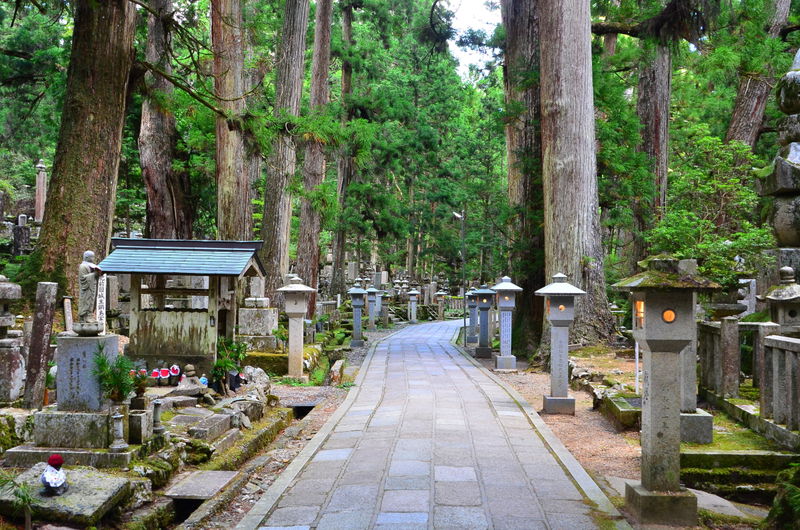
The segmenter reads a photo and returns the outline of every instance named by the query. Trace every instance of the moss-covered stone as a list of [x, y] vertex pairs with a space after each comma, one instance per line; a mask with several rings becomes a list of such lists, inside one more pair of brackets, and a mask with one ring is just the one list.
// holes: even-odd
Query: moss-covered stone
[[783, 529], [800, 529], [800, 465], [794, 465], [779, 474], [776, 481], [778, 489], [771, 509], [765, 522], [766, 528]]
[[267, 374], [281, 376], [288, 374], [288, 353], [282, 353], [254, 352], [248, 352], [247, 356], [244, 362], [245, 365], [249, 365], [263, 369]]
[[292, 410], [285, 408], [277, 408], [269, 411], [264, 418], [253, 424], [252, 428], [230, 449], [213, 457], [209, 462], [201, 466], [201, 469], [212, 470], [236, 470], [275, 439], [281, 431], [289, 425], [293, 418]]
[[202, 440], [196, 439], [192, 439], [187, 441], [185, 446], [186, 456], [185, 460], [188, 465], [197, 465], [206, 462], [210, 460], [215, 450], [210, 444]]

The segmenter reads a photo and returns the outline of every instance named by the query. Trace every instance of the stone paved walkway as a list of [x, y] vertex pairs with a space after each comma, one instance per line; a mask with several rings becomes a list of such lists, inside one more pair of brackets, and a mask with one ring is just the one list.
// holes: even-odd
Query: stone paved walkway
[[349, 529], [370, 528], [458, 528], [579, 529], [596, 527], [584, 497], [519, 405], [503, 388], [449, 343], [461, 321], [411, 326], [382, 341], [365, 363], [366, 372], [352, 401], [344, 403], [343, 415], [331, 419], [332, 430], [321, 445], [310, 444], [307, 460], [292, 463], [303, 468], [298, 473], [287, 467], [284, 483], [277, 481], [237, 528]]

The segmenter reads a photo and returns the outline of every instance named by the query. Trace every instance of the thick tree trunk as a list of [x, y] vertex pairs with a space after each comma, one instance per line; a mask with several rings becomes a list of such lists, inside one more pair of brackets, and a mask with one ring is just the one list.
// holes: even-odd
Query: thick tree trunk
[[[331, 295], [346, 293], [345, 253], [346, 235], [343, 227], [337, 227], [334, 234], [333, 249], [333, 256], [334, 260], [331, 287]], [[354, 163], [351, 155], [345, 146], [340, 154], [337, 165], [338, 189], [338, 203], [342, 212], [345, 204], [347, 188], [352, 180], [354, 172]], [[341, 85], [341, 102], [345, 109], [342, 119], [343, 124], [347, 123], [351, 116], [351, 112], [349, 99], [352, 93], [352, 79], [353, 67], [346, 54], [342, 62]], [[342, 37], [345, 53], [354, 45], [352, 32], [353, 16], [353, 5], [348, 3], [342, 6]]]
[[[766, 65], [764, 71], [756, 73], [748, 72], [741, 72], [734, 108], [726, 135], [726, 141], [736, 140], [754, 147], [759, 137], [767, 101], [774, 81], [774, 72], [770, 65]], [[791, 0], [774, 0], [773, 11], [766, 37], [773, 39], [779, 38], [781, 28], [786, 24], [791, 6]]]
[[517, 234], [511, 257], [513, 279], [524, 289], [519, 297], [514, 322], [514, 350], [531, 354], [536, 348], [541, 335], [544, 314], [542, 299], [534, 295], [535, 290], [545, 285], [544, 264], [544, 236], [541, 224], [542, 199], [541, 162], [539, 119], [540, 115], [539, 84], [533, 81], [539, 75], [539, 32], [536, 0], [501, 0], [501, 12], [506, 34], [505, 59], [503, 68], [506, 109], [519, 109], [513, 120], [508, 121], [505, 128], [508, 165], [508, 190], [509, 204], [516, 209], [512, 233]]
[[[316, 7], [314, 49], [313, 53], [310, 95], [311, 111], [321, 112], [328, 102], [328, 85], [330, 62], [330, 46], [333, 0], [318, 0]], [[318, 284], [320, 253], [319, 242], [321, 214], [309, 198], [303, 198], [301, 205], [300, 227], [297, 249], [297, 274], [310, 286], [317, 289]], [[306, 146], [303, 174], [305, 191], [312, 194], [324, 180], [326, 163], [324, 155], [323, 144], [317, 140], [310, 140]], [[316, 303], [316, 292], [309, 295], [308, 317], [313, 319]]]
[[575, 319], [571, 332], [574, 340], [585, 343], [608, 338], [613, 331], [613, 321], [609, 311], [606, 297], [598, 209], [593, 102], [589, 0], [576, 0], [569, 2], [558, 0], [541, 0], [540, 5], [540, 34], [548, 36], [540, 42], [541, 56], [541, 95], [545, 249], [547, 278], [558, 272], [566, 274], [571, 282], [588, 293], [577, 302]]
[[[665, 210], [668, 179], [669, 127], [669, 115], [671, 91], [671, 52], [668, 45], [655, 44], [651, 54], [653, 58], [640, 68], [637, 92], [637, 114], [642, 125], [640, 150], [650, 156], [653, 175], [654, 197], [652, 202], [646, 198], [638, 197], [633, 199], [632, 209], [633, 215], [632, 247], [629, 255], [629, 267], [634, 271], [638, 262], [646, 257], [647, 247], [644, 237], [645, 232], [651, 228], [655, 220], [662, 216]], [[649, 45], [643, 41], [642, 46]]]
[[111, 235], [122, 134], [129, 74], [134, 56], [133, 45], [136, 15], [135, 6], [126, 0], [108, 0], [100, 3], [87, 0], [79, 0], [74, 4], [75, 16], [71, 55], [67, 77], [67, 84], [58, 142], [39, 244], [32, 263], [39, 266], [43, 276], [68, 286], [70, 292], [77, 296], [77, 269], [85, 250], [94, 250], [99, 260], [106, 254]]
[[[195, 209], [190, 198], [190, 184], [187, 172], [174, 170], [172, 166], [177, 138], [175, 116], [159, 102], [173, 94], [173, 85], [161, 76], [148, 73], [146, 77], [146, 96], [143, 100], [139, 140], [140, 162], [147, 195], [146, 212], [147, 216], [146, 235], [151, 238], [188, 239], [192, 237], [192, 225]], [[148, 37], [146, 47], [146, 60], [168, 74], [173, 73], [169, 57], [169, 27], [166, 19], [172, 15], [172, 0], [154, 0], [150, 5], [162, 18], [156, 17], [151, 12], [148, 16]]]
[[212, 0], [211, 7], [212, 48], [214, 54], [213, 71], [215, 82], [215, 94], [219, 101], [218, 106], [228, 117], [216, 116], [216, 162], [218, 239], [246, 240], [252, 238], [252, 222], [250, 184], [248, 176], [244, 169], [244, 140], [238, 121], [244, 111], [243, 84], [243, 69], [242, 14], [239, 0]]
[[[290, 134], [284, 131], [278, 134], [267, 167], [268, 175], [264, 201], [264, 213], [262, 223], [262, 235], [264, 242], [262, 250], [262, 260], [267, 270], [265, 285], [267, 296], [275, 300], [275, 290], [283, 286], [284, 275], [288, 273], [288, 255], [291, 219], [291, 198], [289, 185], [296, 168], [296, 151], [294, 141]], [[305, 39], [308, 22], [309, 0], [296, 0], [286, 3], [279, 49], [277, 59], [276, 92], [274, 109], [276, 116], [287, 115], [295, 116], [299, 115], [304, 69]]]
[[[244, 74], [244, 88], [246, 96], [245, 101], [248, 108], [258, 106], [263, 90], [258, 90], [268, 70], [266, 64], [257, 53], [258, 32], [260, 28], [256, 27], [258, 18], [259, 2], [250, 0], [245, 3], [242, 13], [244, 28], [245, 49], [244, 54], [246, 63], [248, 67]], [[254, 198], [258, 196], [258, 186], [262, 177], [263, 161], [261, 148], [252, 134], [245, 134], [245, 153], [244, 168], [250, 187], [250, 197]]]
[[[614, 55], [616, 51], [616, 47], [618, 39], [618, 33], [610, 33], [603, 36], [603, 56], [610, 57]], [[610, 0], [610, 5], [616, 8], [620, 6], [620, 0]]]

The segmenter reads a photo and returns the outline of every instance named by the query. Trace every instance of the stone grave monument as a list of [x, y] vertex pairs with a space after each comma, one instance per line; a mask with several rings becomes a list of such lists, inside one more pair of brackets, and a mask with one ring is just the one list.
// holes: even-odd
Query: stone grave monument
[[8, 406], [21, 397], [24, 387], [26, 369], [19, 338], [9, 337], [8, 328], [14, 325], [15, 317], [11, 312], [9, 307], [12, 302], [21, 298], [22, 294], [20, 285], [11, 282], [4, 276], [0, 275], [0, 406]]

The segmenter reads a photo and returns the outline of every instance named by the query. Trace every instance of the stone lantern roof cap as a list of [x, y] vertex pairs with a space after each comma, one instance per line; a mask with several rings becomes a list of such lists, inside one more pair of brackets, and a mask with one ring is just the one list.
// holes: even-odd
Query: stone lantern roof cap
[[440, 290], [433, 294], [435, 295], [442, 296], [446, 296], [448, 293], [444, 291]]
[[362, 288], [358, 285], [355, 285], [355, 286], [348, 290], [346, 294], [353, 295], [363, 295], [367, 293], [367, 291]]
[[562, 273], [553, 274], [553, 282], [538, 290], [534, 294], [538, 296], [582, 296], [586, 294], [586, 292], [575, 286], [567, 282], [567, 276]]
[[15, 283], [9, 282], [7, 277], [3, 275], [0, 275], [0, 300], [14, 300], [21, 299], [22, 295], [22, 290], [20, 285]]
[[644, 290], [659, 291], [691, 290], [698, 291], [706, 291], [719, 289], [720, 285], [697, 274], [697, 264], [695, 259], [685, 259], [679, 260], [670, 256], [658, 255], [645, 259], [638, 264], [646, 270], [637, 274], [621, 280], [611, 287], [617, 290], [622, 291], [640, 291]]
[[767, 300], [783, 302], [788, 302], [800, 299], [800, 287], [795, 280], [795, 271], [789, 266], [780, 268], [780, 285], [773, 287], [765, 297]]
[[376, 289], [374, 285], [372, 285], [365, 291], [369, 294], [374, 294], [380, 292], [378, 289]]
[[275, 291], [286, 293], [307, 293], [314, 292], [317, 290], [303, 284], [301, 279], [298, 277], [293, 277], [290, 281], [289, 285], [280, 288]]
[[414, 289], [411, 290], [406, 293], [409, 295], [419, 295], [421, 294], [418, 290]]
[[480, 289], [474, 290], [474, 294], [477, 295], [493, 295], [497, 293], [493, 290], [488, 288], [487, 284], [482, 284], [484, 285], [481, 285]]
[[500, 282], [492, 287], [493, 290], [497, 292], [506, 291], [512, 291], [519, 292], [523, 290], [522, 288], [514, 284], [509, 276], [503, 276]]

